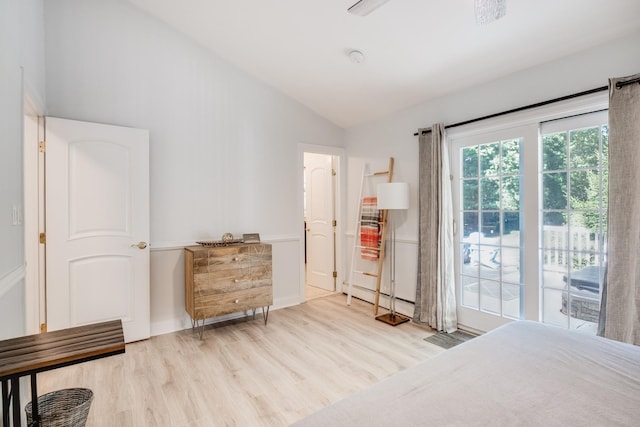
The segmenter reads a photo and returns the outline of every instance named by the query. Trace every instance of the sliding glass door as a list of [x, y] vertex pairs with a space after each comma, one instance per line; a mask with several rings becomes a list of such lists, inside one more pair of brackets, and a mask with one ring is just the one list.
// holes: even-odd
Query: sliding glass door
[[544, 123], [541, 128], [542, 234], [541, 244], [542, 294], [541, 312], [543, 322], [591, 333], [596, 333], [600, 308], [601, 290], [607, 253], [606, 240], [606, 225], [608, 161], [608, 140], [607, 111]]
[[594, 333], [599, 311], [600, 291], [606, 258], [607, 159], [608, 135], [606, 111], [561, 120], [451, 138], [452, 187], [456, 225], [456, 254], [458, 317], [461, 326], [486, 332], [513, 319], [530, 319]]
[[535, 232], [530, 243], [524, 230], [536, 226], [536, 215], [525, 209], [525, 201], [536, 193], [535, 169], [527, 170], [525, 159], [536, 156], [537, 130], [525, 127], [452, 140], [452, 167], [454, 195], [454, 210], [457, 214], [457, 287], [459, 324], [485, 332], [511, 320], [524, 318], [528, 291], [525, 286], [527, 268], [525, 260], [528, 255], [535, 253], [535, 246], [527, 248], [526, 243], [535, 244]]

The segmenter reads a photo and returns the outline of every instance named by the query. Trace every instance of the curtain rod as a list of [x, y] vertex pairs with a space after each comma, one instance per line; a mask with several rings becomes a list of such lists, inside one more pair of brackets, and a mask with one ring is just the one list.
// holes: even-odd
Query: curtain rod
[[[484, 120], [501, 116], [530, 109], [548, 105], [554, 103], [587, 95], [603, 91], [608, 90], [608, 86], [601, 87], [581, 92], [541, 102], [524, 106], [501, 112], [473, 119], [460, 122], [445, 126], [445, 129], [461, 126]], [[628, 84], [636, 82], [640, 82], [640, 78], [636, 78], [625, 82], [619, 82], [615, 85], [618, 89]], [[431, 132], [431, 128], [420, 131], [423, 135]], [[419, 136], [418, 131], [412, 135]]]
[[631, 79], [627, 81], [620, 81], [616, 83], [616, 88], [619, 89], [630, 84], [637, 83], [639, 83], [640, 85], [640, 77], [632, 79]]

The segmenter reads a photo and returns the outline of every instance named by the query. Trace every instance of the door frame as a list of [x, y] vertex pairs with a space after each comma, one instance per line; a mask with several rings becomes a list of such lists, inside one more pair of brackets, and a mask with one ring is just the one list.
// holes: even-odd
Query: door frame
[[[45, 212], [44, 199], [44, 154], [39, 152], [39, 142], [43, 140], [45, 125], [44, 116], [45, 110], [40, 100], [32, 95], [32, 91], [25, 86], [23, 100], [23, 191], [24, 247], [26, 268], [25, 273], [25, 333], [30, 334], [46, 331], [46, 286], [44, 270], [45, 266], [44, 245], [39, 243], [38, 238], [40, 232], [44, 230], [44, 216]], [[24, 118], [28, 115], [37, 117], [36, 139], [28, 138], [27, 131], [27, 122]]]
[[304, 152], [329, 155], [333, 156], [337, 159], [336, 171], [335, 192], [334, 196], [335, 204], [335, 219], [337, 224], [335, 230], [335, 254], [336, 264], [335, 266], [337, 274], [336, 281], [336, 290], [341, 289], [341, 285], [344, 281], [343, 236], [344, 223], [343, 218], [345, 218], [344, 211], [345, 204], [343, 198], [345, 193], [344, 186], [346, 182], [342, 177], [345, 176], [345, 150], [340, 147], [316, 145], [303, 143], [298, 143], [298, 164], [297, 168], [298, 184], [297, 218], [298, 218], [297, 226], [299, 238], [299, 302], [302, 303], [306, 301], [305, 281], [305, 262], [304, 253], [305, 249], [304, 222]]

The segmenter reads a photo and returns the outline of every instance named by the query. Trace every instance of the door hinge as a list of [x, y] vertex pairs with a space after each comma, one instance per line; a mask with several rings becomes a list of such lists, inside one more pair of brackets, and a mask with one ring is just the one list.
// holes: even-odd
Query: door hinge
[[337, 271], [333, 271], [333, 278], [337, 278]]
[[46, 142], [44, 141], [40, 141], [39, 144], [39, 152], [41, 153], [45, 153], [46, 149]]
[[44, 244], [46, 243], [46, 233], [40, 233], [39, 236], [39, 243]]
[[336, 169], [332, 169], [332, 176], [336, 176], [337, 174]]
[[42, 323], [40, 326], [40, 332], [42, 333], [46, 333], [47, 331], [47, 325], [46, 323]]
[[337, 221], [335, 220], [332, 221], [332, 226], [335, 227], [337, 226]]

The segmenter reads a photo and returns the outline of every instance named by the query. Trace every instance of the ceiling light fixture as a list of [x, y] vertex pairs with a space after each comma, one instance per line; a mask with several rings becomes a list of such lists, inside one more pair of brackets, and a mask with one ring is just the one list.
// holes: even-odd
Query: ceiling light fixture
[[485, 25], [495, 21], [505, 16], [506, 12], [506, 0], [475, 0], [475, 12], [476, 24], [481, 25]]
[[361, 16], [365, 16], [369, 14], [381, 6], [389, 0], [360, 0], [348, 9], [348, 12]]
[[361, 51], [355, 50], [354, 50], [349, 53], [349, 57], [352, 62], [359, 64], [363, 62], [364, 62], [364, 55]]

